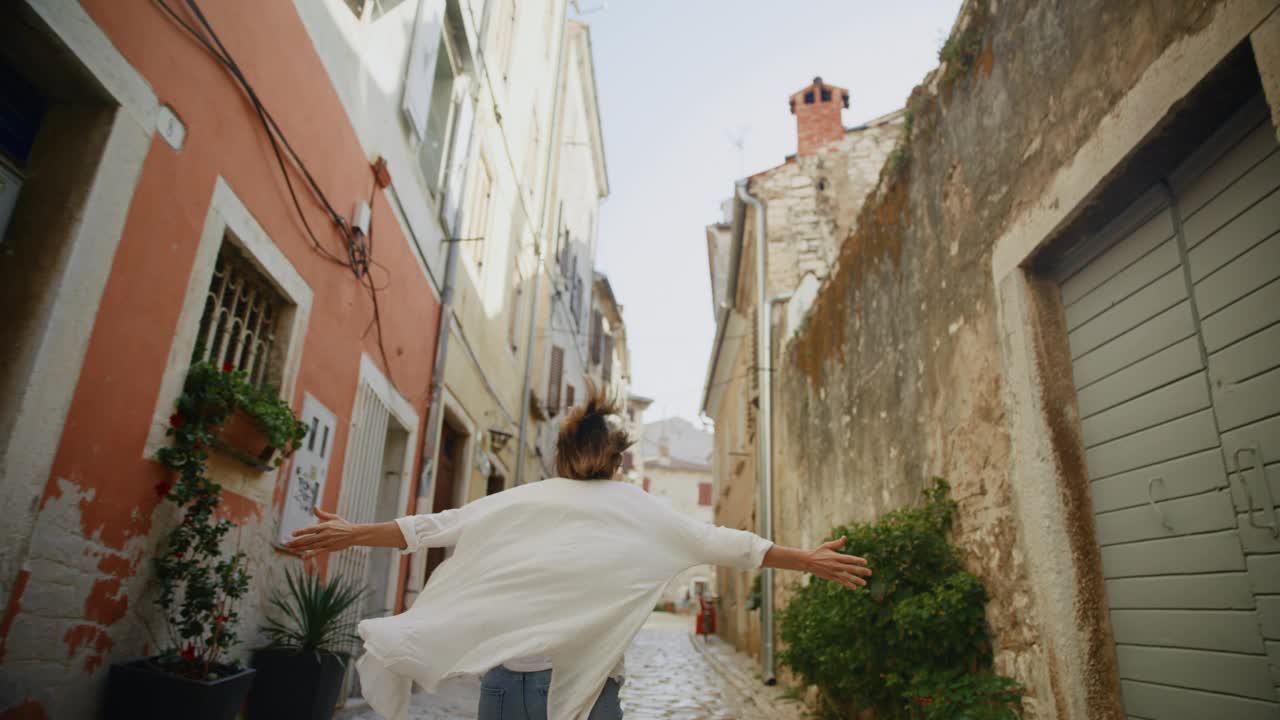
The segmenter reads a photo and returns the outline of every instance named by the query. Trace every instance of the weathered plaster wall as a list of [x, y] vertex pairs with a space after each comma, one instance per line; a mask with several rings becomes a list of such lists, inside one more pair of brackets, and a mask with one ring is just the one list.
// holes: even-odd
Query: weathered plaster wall
[[[216, 180], [223, 177], [316, 295], [291, 404], [297, 409], [308, 391], [339, 417], [335, 448], [321, 506], [335, 508], [362, 353], [370, 356], [424, 418], [438, 307], [430, 286], [382, 193], [374, 196], [373, 215], [382, 325], [390, 369], [383, 365], [375, 334], [365, 332], [373, 306], [350, 272], [318, 256], [301, 228], [255, 114], [224, 69], [150, 3], [123, 8], [110, 0], [84, 0], [84, 8], [128, 62], [187, 126], [187, 139], [180, 151], [153, 136], [141, 173], [99, 307], [82, 308], [94, 324], [80, 375], [63, 379], [75, 388], [39, 506], [33, 508], [31, 543], [0, 623], [0, 718], [92, 718], [109, 664], [157, 651], [166, 640], [154, 621], [151, 555], [175, 516], [157, 489], [167, 475], [145, 452], [146, 438]], [[325, 191], [341, 210], [371, 193], [370, 158], [363, 152], [291, 3], [207, 5], [205, 11]], [[223, 510], [240, 526], [227, 541], [247, 551], [254, 584], [240, 607], [241, 658], [255, 642], [267, 594], [285, 565], [298, 562], [270, 547], [284, 493], [278, 474], [267, 474], [244, 486], [249, 492], [224, 491]], [[332, 250], [340, 242], [314, 203], [301, 195], [311, 225]]]
[[1065, 695], [1088, 697], [1089, 717], [1110, 717], [1119, 710], [1109, 648], [1096, 648], [1091, 668], [1063, 678], [1054, 674], [1053, 650], [1042, 641], [1027, 559], [1022, 553], [1014, 501], [1018, 473], [1010, 464], [1010, 428], [1002, 398], [1004, 380], [991, 269], [992, 244], [1021, 210], [1033, 201], [1166, 47], [1208, 25], [1224, 4], [1199, 0], [1117, 4], [1100, 0], [1067, 4], [977, 1], [968, 3], [951, 37], [964, 49], [929, 76], [908, 102], [911, 130], [901, 158], [887, 164], [874, 198], [868, 200], [799, 333], [781, 355], [776, 394], [776, 529], [779, 542], [807, 546], [821, 540], [836, 523], [872, 520], [888, 510], [916, 502], [924, 480], [933, 474], [948, 477], [961, 510], [954, 535], [969, 568], [983, 578], [992, 597], [987, 616], [993, 635], [997, 671], [1019, 678], [1029, 690], [1026, 706], [1029, 718], [1082, 717], [1066, 708]]

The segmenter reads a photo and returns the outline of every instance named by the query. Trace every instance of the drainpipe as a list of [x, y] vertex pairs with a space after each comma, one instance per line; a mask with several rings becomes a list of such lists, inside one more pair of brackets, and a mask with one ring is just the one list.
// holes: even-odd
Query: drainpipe
[[[458, 239], [446, 237], [447, 248], [446, 265], [440, 306], [435, 355], [431, 380], [428, 421], [424, 439], [422, 467], [416, 493], [415, 509], [419, 514], [435, 511], [432, 495], [437, 462], [437, 451], [443, 423], [443, 388], [452, 317], [452, 304], [455, 282], [458, 251]], [[426, 556], [423, 552], [418, 562], [412, 564], [408, 588], [421, 589], [425, 583]]]
[[542, 244], [545, 237], [550, 192], [552, 160], [557, 147], [560, 127], [564, 63], [569, 18], [567, 8], [564, 13], [558, 51], [553, 98], [552, 122], [549, 128], [538, 226], [535, 237], [535, 269], [534, 288], [526, 334], [525, 351], [526, 356], [521, 393], [518, 409], [520, 418], [516, 456], [516, 470], [515, 485], [524, 484], [524, 464], [527, 453], [526, 446], [535, 334], [543, 270]]
[[[759, 435], [756, 473], [759, 510], [759, 535], [768, 540], [773, 541], [772, 502], [772, 419], [771, 394], [772, 350], [770, 312], [772, 305], [766, 294], [766, 276], [767, 246], [765, 230], [765, 209], [762, 203], [747, 192], [747, 180], [739, 180], [736, 189], [738, 198], [754, 208], [756, 237], [755, 248], [756, 273], [757, 367], [759, 394]], [[762, 572], [761, 630], [762, 634], [762, 676], [766, 685], [775, 685], [773, 570], [765, 567]]]

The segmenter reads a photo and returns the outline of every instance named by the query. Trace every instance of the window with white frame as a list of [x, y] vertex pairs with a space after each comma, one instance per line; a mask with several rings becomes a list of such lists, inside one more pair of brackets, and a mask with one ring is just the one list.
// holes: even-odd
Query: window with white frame
[[442, 31], [440, 39], [440, 45], [436, 57], [425, 135], [419, 149], [419, 162], [429, 191], [438, 197], [445, 187], [449, 155], [458, 133], [457, 120], [460, 102], [455, 87], [461, 73], [461, 64], [448, 31]]
[[279, 384], [279, 364], [276, 358], [276, 338], [281, 317], [290, 304], [234, 244], [224, 239], [218, 253], [200, 321], [192, 362], [209, 361], [217, 367], [244, 370], [254, 384], [270, 383]]

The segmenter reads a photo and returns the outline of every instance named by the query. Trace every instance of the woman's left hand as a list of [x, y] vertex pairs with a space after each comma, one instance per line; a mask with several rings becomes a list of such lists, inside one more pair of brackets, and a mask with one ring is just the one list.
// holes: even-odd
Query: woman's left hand
[[342, 550], [357, 544], [357, 526], [332, 513], [327, 512], [315, 507], [312, 512], [324, 522], [297, 530], [293, 534], [294, 539], [285, 546], [290, 550], [304, 557], [326, 552]]

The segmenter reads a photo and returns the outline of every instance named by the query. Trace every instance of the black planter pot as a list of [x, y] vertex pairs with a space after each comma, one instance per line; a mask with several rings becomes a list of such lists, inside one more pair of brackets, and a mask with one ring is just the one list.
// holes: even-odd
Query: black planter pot
[[211, 681], [194, 680], [162, 670], [152, 657], [125, 663], [112, 664], [109, 673], [104, 714], [105, 720], [170, 720], [177, 717], [187, 720], [233, 720], [243, 704], [253, 682], [255, 673], [254, 669], [245, 669]]
[[334, 714], [343, 679], [346, 656], [325, 652], [319, 653], [288, 648], [267, 647], [253, 651], [252, 663], [257, 673], [255, 685], [249, 699], [248, 720], [330, 720]]

